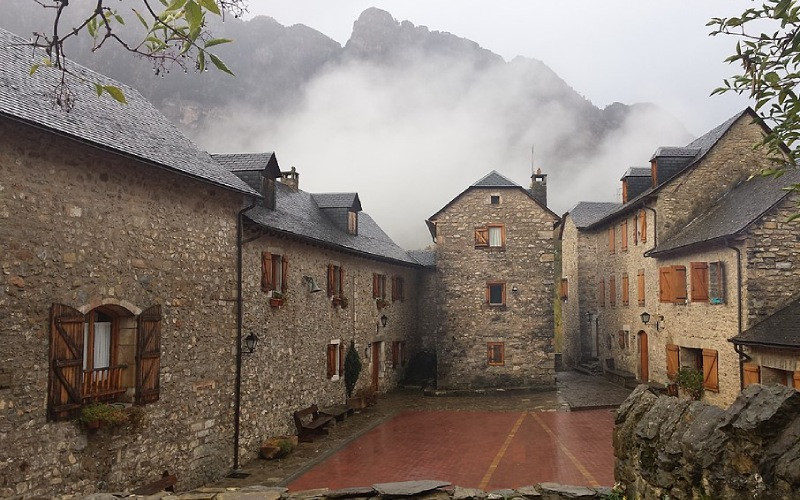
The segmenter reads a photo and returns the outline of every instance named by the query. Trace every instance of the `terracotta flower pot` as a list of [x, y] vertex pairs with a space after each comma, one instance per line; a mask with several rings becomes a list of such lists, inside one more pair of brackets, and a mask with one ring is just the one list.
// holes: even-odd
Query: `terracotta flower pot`
[[274, 308], [280, 307], [284, 304], [284, 300], [279, 298], [270, 298], [269, 301], [270, 306]]

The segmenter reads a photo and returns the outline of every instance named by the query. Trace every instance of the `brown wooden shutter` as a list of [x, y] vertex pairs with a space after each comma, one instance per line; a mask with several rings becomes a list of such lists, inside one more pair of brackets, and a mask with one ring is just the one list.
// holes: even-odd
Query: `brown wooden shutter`
[[686, 270], [686, 266], [675, 265], [677, 266], [672, 266], [672, 284], [673, 302], [678, 303], [685, 303], [687, 298], [687, 291]]
[[373, 273], [373, 298], [379, 298], [380, 296], [380, 277], [377, 273]]
[[615, 253], [615, 231], [613, 226], [609, 228], [609, 251], [611, 254]]
[[601, 307], [605, 307], [606, 302], [605, 297], [605, 281], [602, 277], [598, 285], [598, 296], [599, 294], [598, 300], [599, 304]]
[[633, 239], [634, 245], [638, 244], [639, 221], [639, 217], [638, 212], [634, 212], [633, 219]]
[[659, 301], [663, 303], [672, 302], [673, 293], [672, 290], [672, 268], [667, 266], [659, 268]]
[[644, 244], [647, 240], [647, 219], [645, 210], [640, 211], [640, 241]]
[[488, 305], [490, 302], [490, 284], [487, 283], [485, 287], [485, 301]]
[[643, 269], [640, 269], [637, 274], [637, 298], [639, 306], [645, 306], [645, 273]]
[[795, 371], [793, 374], [793, 387], [796, 389], [800, 390], [800, 371]]
[[329, 263], [327, 273], [327, 293], [329, 297], [335, 296], [335, 280], [334, 271], [335, 273], [334, 266]]
[[506, 305], [506, 284], [502, 282], [501, 286], [502, 300], [502, 304], [505, 305]]
[[85, 316], [77, 310], [69, 306], [61, 304], [53, 304], [51, 308], [50, 358], [49, 383], [48, 415], [51, 420], [60, 420], [72, 417], [81, 406], [82, 400], [83, 356], [84, 328]]
[[720, 261], [718, 262], [711, 262], [709, 265], [709, 300], [711, 304], [721, 304], [725, 303], [725, 288], [724, 263]]
[[672, 344], [666, 344], [666, 366], [667, 376], [670, 380], [674, 380], [679, 370], [679, 346]]
[[329, 379], [336, 375], [336, 370], [337, 348], [337, 344], [327, 344], [327, 378]]
[[136, 404], [143, 404], [159, 400], [160, 382], [161, 327], [162, 313], [160, 305], [154, 305], [142, 312], [139, 316], [138, 321], [136, 367]]
[[268, 292], [274, 289], [273, 287], [272, 260], [272, 256], [268, 251], [263, 251], [261, 257], [262, 272], [261, 287], [263, 292]]
[[704, 388], [713, 391], [718, 391], [719, 387], [718, 380], [718, 353], [716, 350], [706, 349], [702, 349], [703, 363]]
[[615, 276], [611, 276], [609, 279], [609, 303], [612, 307], [616, 305], [616, 283]]
[[289, 270], [288, 258], [284, 255], [282, 258], [282, 275], [281, 292], [286, 293], [288, 289], [288, 268]]
[[691, 300], [694, 302], [708, 302], [709, 297], [708, 274], [708, 263], [704, 262], [690, 262], [691, 282]]
[[620, 226], [621, 236], [621, 251], [627, 251], [628, 245], [628, 229], [627, 220], [624, 220]]
[[743, 383], [744, 387], [754, 384], [760, 383], [760, 366], [756, 364], [752, 363], [743, 363]]
[[489, 232], [488, 227], [475, 227], [475, 248], [482, 247], [488, 247], [489, 243]]
[[341, 265], [338, 269], [339, 277], [339, 283], [338, 296], [343, 298], [344, 294], [344, 285], [345, 279], [344, 271], [342, 266]]
[[345, 349], [345, 345], [341, 342], [338, 346], [339, 364], [339, 371], [338, 373], [340, 377], [344, 376]]
[[559, 296], [561, 300], [568, 300], [568, 278], [561, 278], [560, 283]]

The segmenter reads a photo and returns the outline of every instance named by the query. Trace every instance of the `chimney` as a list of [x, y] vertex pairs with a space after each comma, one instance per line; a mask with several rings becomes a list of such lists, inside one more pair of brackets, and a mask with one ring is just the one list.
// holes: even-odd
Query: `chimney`
[[531, 176], [531, 182], [530, 191], [532, 196], [544, 206], [547, 207], [547, 189], [546, 180], [547, 174], [542, 174], [541, 168], [537, 168], [536, 173]]
[[262, 174], [261, 181], [261, 193], [263, 197], [262, 204], [266, 209], [274, 210], [276, 205], [275, 183], [275, 179]]
[[281, 182], [288, 187], [294, 192], [298, 191], [299, 187], [299, 174], [294, 166], [292, 166], [290, 171], [285, 172], [281, 172]]

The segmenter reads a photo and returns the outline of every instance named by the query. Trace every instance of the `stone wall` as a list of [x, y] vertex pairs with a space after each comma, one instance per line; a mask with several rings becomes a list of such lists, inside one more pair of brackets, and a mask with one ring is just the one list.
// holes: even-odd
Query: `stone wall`
[[[343, 377], [328, 378], [326, 350], [329, 343], [340, 342], [347, 347], [353, 338], [363, 365], [357, 388], [370, 386], [373, 366], [378, 370], [378, 391], [383, 392], [393, 389], [402, 378], [405, 366], [392, 366], [392, 343], [415, 337], [418, 292], [417, 285], [418, 268], [358, 257], [285, 237], [266, 235], [245, 245], [243, 286], [244, 308], [243, 334], [256, 333], [259, 338], [256, 353], [243, 355], [241, 456], [246, 460], [255, 456], [261, 443], [268, 437], [297, 433], [291, 413], [314, 404], [323, 407], [345, 403], [345, 387]], [[266, 293], [261, 290], [261, 255], [263, 251], [287, 257], [289, 262], [287, 297], [282, 307], [271, 307]], [[334, 306], [326, 291], [328, 264], [339, 266], [344, 270], [344, 295], [348, 300], [347, 307]], [[373, 298], [373, 273], [386, 275], [386, 295], [391, 304], [379, 311]], [[403, 277], [405, 285], [405, 301], [391, 301], [391, 279], [397, 276]], [[312, 277], [323, 291], [310, 294], [303, 276]], [[382, 359], [373, 361], [369, 345], [376, 342], [381, 343]], [[385, 314], [388, 320], [385, 329], [379, 320]], [[410, 345], [406, 342], [407, 358], [411, 356]]]
[[700, 402], [664, 396], [657, 397], [640, 385], [618, 409], [614, 433], [615, 479], [626, 487], [627, 498], [688, 498], [763, 499], [796, 498], [800, 485], [800, 392], [781, 386], [752, 385], [744, 390], [731, 406], [725, 410]]
[[[242, 203], [241, 195], [0, 119], [0, 265], [4, 284], [0, 296], [0, 366], [0, 495], [33, 496], [121, 489], [159, 478], [164, 469], [177, 474], [184, 490], [218, 477], [230, 468], [232, 455], [233, 387], [235, 338], [236, 214]], [[60, 302], [85, 312], [102, 303], [133, 316], [155, 303], [162, 306], [160, 400], [143, 406], [143, 420], [136, 425], [89, 434], [74, 421], [47, 421], [47, 397], [49, 370], [50, 306]]]
[[[462, 194], [437, 216], [437, 270], [443, 309], [443, 327], [438, 349], [438, 388], [525, 387], [554, 387], [553, 335], [554, 251], [553, 231], [554, 218], [519, 189], [473, 189]], [[475, 227], [494, 223], [505, 223], [505, 248], [475, 248]], [[489, 306], [486, 299], [486, 286], [489, 281], [505, 282], [507, 305], [500, 307]], [[487, 347], [488, 342], [504, 342], [505, 360], [502, 366], [488, 366]], [[501, 195], [500, 204], [490, 204], [490, 195]]]

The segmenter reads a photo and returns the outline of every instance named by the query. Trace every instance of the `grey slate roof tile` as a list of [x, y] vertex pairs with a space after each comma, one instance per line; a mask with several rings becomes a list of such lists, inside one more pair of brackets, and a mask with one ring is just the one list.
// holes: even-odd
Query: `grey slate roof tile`
[[518, 184], [512, 181], [495, 170], [492, 170], [491, 172], [474, 183], [471, 187], [520, 187]]
[[719, 199], [712, 208], [690, 222], [679, 232], [670, 239], [660, 242], [656, 248], [650, 251], [647, 255], [657, 255], [736, 234], [742, 231], [790, 193], [783, 189], [789, 184], [800, 183], [800, 169], [791, 169], [783, 176], [777, 179], [758, 176], [742, 182]]
[[275, 156], [274, 152], [264, 152], [262, 153], [247, 153], [225, 154], [212, 154], [211, 156], [221, 165], [232, 172], [259, 170], [260, 171], [264, 169], [271, 159]]
[[621, 203], [605, 202], [580, 202], [568, 212], [577, 228], [582, 229], [592, 224], [623, 205]]
[[794, 301], [787, 306], [731, 339], [735, 344], [756, 345], [775, 347], [800, 348], [800, 301]]
[[[201, 151], [136, 90], [74, 63], [68, 62], [70, 71], [87, 81], [83, 82], [74, 76], [67, 76], [70, 88], [75, 95], [75, 107], [68, 112], [53, 104], [51, 96], [53, 89], [60, 80], [61, 73], [54, 68], [41, 67], [33, 76], [29, 75], [31, 65], [39, 62], [46, 56], [42, 50], [32, 51], [26, 40], [0, 28], [0, 115], [27, 123], [112, 151], [173, 171], [244, 193], [258, 194], [241, 180], [215, 162], [208, 153]], [[97, 97], [91, 82], [120, 87], [126, 96], [127, 104], [120, 104], [108, 95]]]
[[436, 267], [436, 254], [434, 250], [412, 250], [407, 253], [415, 260], [415, 261], [422, 265], [426, 267]]
[[648, 167], [629, 167], [623, 176], [620, 180], [622, 180], [628, 177], [651, 177], [651, 169]]
[[361, 210], [361, 204], [357, 193], [314, 193], [312, 196], [314, 200], [320, 208], [352, 208], [356, 210]]
[[316, 195], [300, 190], [293, 191], [282, 183], [276, 183], [276, 210], [270, 210], [258, 205], [245, 214], [251, 221], [264, 227], [322, 243], [348, 251], [416, 266], [421, 265], [403, 249], [393, 242], [390, 238], [369, 215], [363, 212], [358, 212], [358, 235], [351, 235], [335, 226], [315, 201]]

